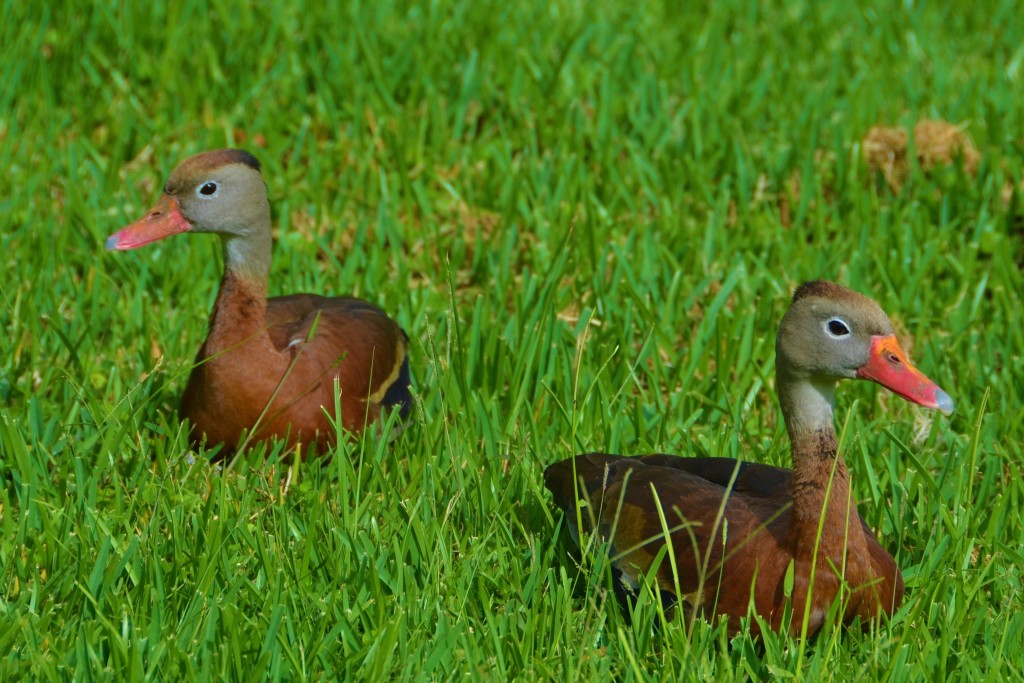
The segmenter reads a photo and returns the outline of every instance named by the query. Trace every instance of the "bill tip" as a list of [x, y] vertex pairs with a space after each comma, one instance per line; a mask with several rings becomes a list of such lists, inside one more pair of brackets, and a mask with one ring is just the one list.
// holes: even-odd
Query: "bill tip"
[[936, 407], [944, 414], [948, 416], [954, 411], [954, 403], [951, 397], [945, 392], [940, 389], [936, 391], [935, 399]]

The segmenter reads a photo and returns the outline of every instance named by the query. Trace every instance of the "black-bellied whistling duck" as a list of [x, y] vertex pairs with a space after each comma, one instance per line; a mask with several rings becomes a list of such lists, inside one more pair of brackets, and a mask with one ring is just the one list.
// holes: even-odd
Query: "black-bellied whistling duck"
[[[193, 441], [225, 445], [224, 453], [232, 451], [243, 440], [279, 438], [322, 453], [333, 444], [335, 431], [331, 418], [338, 418], [345, 429], [356, 434], [379, 419], [383, 409], [398, 408], [404, 418], [412, 408], [406, 334], [376, 305], [351, 297], [329, 298], [305, 293], [267, 299], [267, 280], [271, 257], [271, 212], [258, 160], [242, 150], [226, 149], [203, 153], [186, 159], [170, 175], [161, 198], [143, 217], [107, 239], [107, 250], [134, 249], [181, 232], [217, 233], [222, 239], [225, 270], [209, 324], [208, 336], [200, 349], [182, 398], [180, 412], [191, 424]], [[334, 383], [338, 383], [341, 416], [335, 416]]]
[[[844, 584], [847, 588], [843, 622], [893, 613], [902, 600], [905, 585], [898, 567], [857, 512], [833, 423], [834, 388], [839, 379], [870, 379], [917, 404], [951, 413], [953, 400], [911, 364], [897, 342], [890, 320], [873, 300], [838, 285], [815, 280], [799, 287], [781, 324], [776, 343], [777, 389], [793, 452], [794, 470], [721, 458], [687, 458], [668, 455], [629, 457], [588, 453], [549, 466], [544, 478], [556, 504], [565, 511], [571, 531], [577, 536], [577, 508], [585, 532], [595, 528], [608, 542], [614, 570], [625, 589], [636, 589], [666, 542], [659, 510], [671, 534], [671, 558], [664, 556], [656, 572], [657, 592], [709, 618], [726, 615], [731, 633], [737, 632], [749, 606], [775, 630], [799, 634], [807, 614], [806, 633], [815, 633]], [[786, 571], [792, 562], [791, 596], [787, 598]], [[784, 608], [789, 599], [793, 618], [784, 624]], [[751, 632], [760, 633], [757, 621], [751, 620]]]

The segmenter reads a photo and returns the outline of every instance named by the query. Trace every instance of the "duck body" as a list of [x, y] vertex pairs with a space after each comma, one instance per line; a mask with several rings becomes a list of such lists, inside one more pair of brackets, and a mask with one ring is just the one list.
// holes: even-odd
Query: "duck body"
[[181, 400], [180, 416], [190, 422], [195, 440], [205, 438], [208, 444], [235, 444], [257, 424], [259, 439], [273, 438], [311, 445], [318, 453], [328, 449], [334, 444], [334, 384], [338, 382], [342, 427], [353, 434], [378, 421], [384, 409], [397, 408], [405, 419], [412, 408], [405, 332], [378, 307], [358, 298], [299, 294], [266, 299], [262, 312], [260, 299], [229, 274], [222, 283], [210, 323], [208, 336], [200, 349]]
[[[628, 457], [592, 452], [551, 466], [545, 474], [557, 505], [570, 510], [575, 504], [574, 476], [581, 482], [578, 495], [596, 510], [596, 524], [584, 522], [586, 528], [612, 540], [609, 549], [620, 581], [628, 593], [636, 593], [665, 541], [658, 507], [663, 510], [672, 538], [671, 547], [678, 574], [678, 587], [667, 557], [654, 575], [660, 593], [711, 620], [721, 614], [728, 619], [730, 632], [737, 633], [750, 609], [763, 617], [774, 631], [783, 629], [787, 604], [793, 606], [789, 629], [798, 633], [805, 615], [801, 611], [810, 592], [811, 567], [816, 566], [813, 604], [807, 615], [809, 632], [817, 631], [843, 584], [853, 589], [845, 613], [847, 622], [855, 617], [872, 618], [881, 612], [890, 613], [901, 603], [905, 588], [899, 569], [852, 505], [849, 522], [841, 505], [830, 505], [817, 550], [814, 542], [818, 535], [817, 520], [796, 520], [793, 513], [792, 470], [725, 458], [689, 458], [662, 454]], [[793, 586], [785, 586], [790, 562], [793, 566]], [[756, 621], [749, 622], [752, 634], [761, 631]]]
[[[210, 320], [208, 335], [197, 355], [181, 401], [180, 416], [189, 421], [194, 443], [223, 444], [226, 454], [245, 441], [275, 439], [322, 453], [334, 444], [337, 420], [347, 432], [357, 433], [378, 421], [385, 410], [398, 409], [404, 419], [412, 409], [407, 335], [381, 308], [360, 299], [303, 294], [266, 298], [271, 245], [269, 204], [257, 161], [241, 150], [218, 150], [188, 158], [171, 175], [162, 198], [144, 217], [107, 239], [108, 249], [132, 249], [180, 232], [215, 232], [221, 235], [225, 257], [225, 271]], [[340, 415], [335, 414], [335, 385], [339, 394]]]
[[[905, 586], [898, 566], [858, 513], [851, 494], [849, 473], [840, 452], [832, 421], [833, 388], [839, 378], [870, 378], [917, 403], [951, 412], [952, 399], [911, 365], [896, 343], [889, 321], [873, 301], [832, 283], [814, 282], [800, 287], [780, 330], [777, 357], [778, 387], [793, 451], [794, 470], [723, 458], [690, 458], [660, 454], [630, 457], [598, 453], [583, 454], [547, 467], [544, 480], [556, 504], [570, 516], [568, 526], [574, 535], [595, 531], [608, 542], [613, 565], [626, 592], [636, 590], [648, 575], [670, 601], [711, 619], [725, 616], [731, 633], [740, 631], [742, 618], [756, 612], [772, 630], [794, 633], [818, 631], [836, 598], [843, 595], [841, 618], [846, 622], [892, 613], [902, 601]], [[669, 553], [654, 567], [666, 543], [666, 526]], [[749, 621], [752, 634], [761, 632], [757, 620]]]

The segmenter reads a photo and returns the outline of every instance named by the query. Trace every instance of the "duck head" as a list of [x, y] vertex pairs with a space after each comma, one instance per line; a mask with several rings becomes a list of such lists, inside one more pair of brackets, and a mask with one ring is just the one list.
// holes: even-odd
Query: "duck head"
[[909, 401], [950, 414], [953, 410], [952, 398], [912, 364], [898, 342], [891, 322], [876, 302], [863, 295], [831, 282], [813, 281], [801, 285], [795, 292], [791, 306], [781, 322], [776, 348], [779, 382], [806, 382], [816, 385], [832, 385], [840, 379], [866, 379], [876, 382]]
[[108, 250], [125, 250], [138, 248], [172, 235], [187, 232], [212, 232], [228, 237], [249, 237], [261, 231], [269, 234], [270, 212], [267, 190], [262, 178], [258, 160], [247, 152], [235, 149], [221, 149], [192, 156], [176, 167], [165, 184], [163, 195], [143, 217], [110, 236], [105, 245]]

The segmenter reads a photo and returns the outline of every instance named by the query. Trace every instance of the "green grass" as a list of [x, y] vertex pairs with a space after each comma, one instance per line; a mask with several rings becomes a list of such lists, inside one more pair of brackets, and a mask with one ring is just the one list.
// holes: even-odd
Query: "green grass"
[[[0, 30], [0, 283], [0, 677], [316, 679], [602, 679], [1003, 680], [1024, 677], [1024, 484], [1024, 327], [1021, 323], [1024, 247], [1021, 194], [1004, 203], [1003, 187], [1022, 180], [1024, 25], [1017, 4], [750, 2], [352, 2], [335, 11], [282, 2], [40, 4], [6, 1]], [[769, 635], [761, 645], [705, 623], [654, 628], [658, 612], [644, 600], [630, 626], [611, 599], [601, 557], [574, 558], [540, 477], [545, 464], [585, 450], [726, 455], [785, 465], [789, 456], [773, 389], [774, 332], [795, 283], [822, 276], [876, 297], [895, 319], [916, 363], [957, 400], [951, 419], [913, 407], [864, 383], [841, 387], [838, 418], [849, 423], [847, 450], [860, 510], [904, 569], [909, 597], [892, 620], [864, 633], [831, 628], [809, 643]], [[215, 239], [181, 236], [133, 253], [104, 253], [102, 239], [150, 205], [170, 168], [190, 153], [223, 145], [244, 145], [263, 161], [277, 225], [271, 292], [357, 293], [390, 310], [412, 336], [418, 423], [390, 445], [373, 437], [343, 445], [327, 466], [295, 465], [272, 446], [224, 474], [191, 453], [174, 411], [213, 300], [221, 265]], [[875, 122], [910, 126], [922, 116], [964, 122], [985, 158], [977, 175], [916, 173], [896, 196], [863, 165], [859, 140]]]

